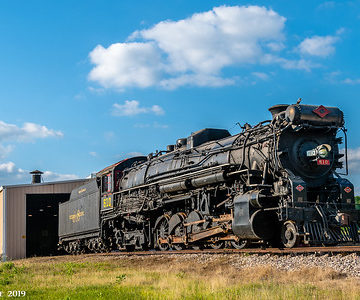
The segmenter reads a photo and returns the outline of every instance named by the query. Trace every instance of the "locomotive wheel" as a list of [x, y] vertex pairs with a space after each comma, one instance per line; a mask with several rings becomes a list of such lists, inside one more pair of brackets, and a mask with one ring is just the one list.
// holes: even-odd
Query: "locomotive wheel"
[[223, 241], [216, 241], [216, 242], [208, 244], [209, 247], [213, 249], [219, 249], [224, 248], [225, 244], [225, 242]]
[[64, 247], [64, 250], [68, 253], [70, 253], [69, 245], [68, 244], [64, 244], [63, 249]]
[[287, 221], [282, 225], [281, 234], [281, 241], [285, 248], [291, 248], [298, 245], [299, 241], [299, 238], [298, 231], [293, 221]]
[[116, 228], [114, 229], [115, 245], [116, 246], [118, 250], [122, 250], [124, 248], [123, 243], [123, 235], [122, 231]]
[[164, 215], [158, 224], [156, 230], [156, 243], [159, 248], [161, 251], [165, 251], [169, 250], [169, 243], [167, 242], [163, 242], [164, 239], [165, 241], [168, 237], [169, 223], [169, 219], [170, 219], [168, 215]]
[[[183, 223], [178, 224], [175, 228], [174, 233], [175, 236], [180, 237], [184, 235], [184, 228]], [[176, 250], [183, 250], [185, 247], [185, 245], [183, 244], [172, 244], [172, 247]]]
[[[197, 221], [199, 221], [203, 219], [203, 217], [201, 213], [197, 211], [192, 211], [187, 218], [186, 217], [185, 223], [191, 223]], [[202, 224], [193, 224], [195, 225], [188, 226], [188, 233], [196, 233], [202, 230], [203, 229]], [[202, 245], [198, 244], [192, 244], [191, 247], [195, 250], [200, 250]]]
[[[177, 223], [173, 229], [171, 230], [170, 234], [175, 236], [176, 237], [181, 237], [185, 236], [184, 219], [185, 221], [186, 215], [186, 214], [181, 212], [174, 215], [173, 215], [169, 222], [170, 222], [171, 225], [172, 220], [176, 221]], [[182, 250], [186, 247], [184, 246], [186, 245], [178, 243], [180, 244], [174, 244], [170, 245], [176, 250]]]
[[245, 248], [248, 244], [248, 241], [246, 240], [240, 240], [236, 241], [232, 241], [230, 242], [233, 248], [237, 249], [241, 249]]

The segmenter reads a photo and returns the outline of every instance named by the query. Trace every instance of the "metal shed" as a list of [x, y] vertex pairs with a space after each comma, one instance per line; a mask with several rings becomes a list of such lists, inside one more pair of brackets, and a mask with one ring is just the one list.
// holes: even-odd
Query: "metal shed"
[[[38, 250], [42, 248], [38, 238], [45, 234], [43, 241], [55, 240], [55, 236], [54, 231], [55, 230], [57, 235], [58, 215], [57, 217], [58, 204], [69, 199], [70, 194], [73, 189], [79, 187], [90, 179], [80, 179], [74, 180], [54, 182], [3, 186], [0, 187], [0, 251], [3, 259], [15, 259], [28, 257], [30, 255], [38, 255], [32, 252], [28, 249], [31, 245]], [[50, 236], [46, 236], [49, 227], [55, 228]], [[34, 229], [29, 232], [30, 225]]]

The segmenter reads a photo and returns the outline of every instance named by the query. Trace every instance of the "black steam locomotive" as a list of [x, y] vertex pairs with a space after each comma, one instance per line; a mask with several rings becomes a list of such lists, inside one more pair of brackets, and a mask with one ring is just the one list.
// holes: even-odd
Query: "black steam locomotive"
[[343, 142], [343, 137], [336, 137], [339, 132], [344, 134], [346, 147], [346, 133], [342, 111], [335, 107], [313, 106], [298, 103], [293, 105], [277, 105], [270, 108], [273, 120], [263, 121], [255, 126], [243, 125], [241, 133], [231, 136], [227, 130], [217, 129], [204, 129], [193, 133], [187, 138], [178, 139], [175, 145], [169, 145], [165, 151], [124, 160], [106, 168], [96, 174], [96, 178], [73, 191], [68, 202], [59, 205], [59, 246], [69, 253], [89, 251], [99, 252], [117, 249], [130, 251], [136, 249], [151, 249], [156, 248], [160, 250], [209, 247], [214, 248], [229, 247], [242, 248], [251, 243], [262, 243], [291, 248], [297, 245], [328, 245], [359, 242], [359, 212], [355, 209], [353, 185], [335, 171], [344, 167], [338, 145]]

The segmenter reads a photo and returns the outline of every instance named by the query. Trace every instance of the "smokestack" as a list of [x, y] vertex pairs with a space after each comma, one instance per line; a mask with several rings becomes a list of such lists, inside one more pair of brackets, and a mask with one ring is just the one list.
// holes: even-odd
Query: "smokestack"
[[32, 174], [32, 184], [42, 183], [41, 182], [41, 174], [42, 174], [44, 173], [38, 170], [35, 170], [29, 173]]
[[287, 104], [278, 104], [280, 105], [275, 105], [271, 107], [268, 109], [271, 113], [274, 120], [274, 117], [276, 117], [278, 113], [285, 111], [289, 105]]

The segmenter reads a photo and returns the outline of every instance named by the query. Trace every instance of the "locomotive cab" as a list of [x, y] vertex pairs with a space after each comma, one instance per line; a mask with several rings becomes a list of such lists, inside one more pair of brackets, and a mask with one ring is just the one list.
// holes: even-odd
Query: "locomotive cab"
[[137, 156], [139, 157], [135, 157], [123, 160], [108, 167], [98, 172], [96, 176], [99, 188], [101, 191], [101, 206], [102, 210], [106, 210], [114, 208], [113, 197], [113, 193], [119, 192], [121, 188], [120, 183], [124, 175], [125, 170], [135, 165], [146, 161], [146, 157], [142, 156]]

